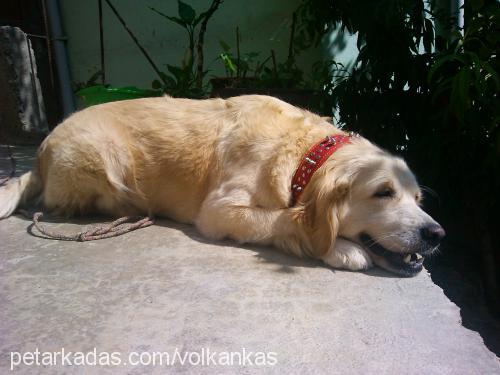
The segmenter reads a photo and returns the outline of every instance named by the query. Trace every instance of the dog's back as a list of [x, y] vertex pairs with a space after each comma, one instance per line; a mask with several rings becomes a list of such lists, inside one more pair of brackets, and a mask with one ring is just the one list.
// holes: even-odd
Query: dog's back
[[[33, 175], [42, 189], [42, 199], [45, 207], [63, 214], [70, 214], [96, 211], [117, 215], [137, 213], [159, 214], [184, 222], [192, 222], [210, 188], [224, 172], [224, 163], [232, 164], [230, 169], [246, 167], [252, 174], [252, 160], [259, 161], [275, 158], [278, 148], [286, 147], [290, 140], [300, 140], [314, 123], [321, 122], [320, 118], [274, 98], [263, 96], [245, 96], [228, 99], [193, 100], [162, 97], [109, 103], [88, 108], [71, 116], [56, 128], [41, 145], [38, 154], [38, 166]], [[310, 126], [304, 127], [304, 115], [311, 117]], [[284, 115], [288, 121], [281, 120]]]
[[89, 108], [75, 114], [59, 125], [40, 147], [38, 156], [40, 176], [43, 182], [43, 202], [45, 207], [65, 214], [82, 213], [95, 210], [114, 215], [137, 213], [160, 213], [181, 221], [188, 221], [199, 202], [212, 158], [214, 140], [220, 130], [216, 118], [225, 109], [223, 100], [198, 101], [175, 99], [164, 97], [109, 103]]

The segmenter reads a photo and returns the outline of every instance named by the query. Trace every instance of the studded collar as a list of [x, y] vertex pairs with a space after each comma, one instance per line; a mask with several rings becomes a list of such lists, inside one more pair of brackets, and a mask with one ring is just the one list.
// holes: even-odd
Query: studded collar
[[355, 134], [344, 135], [346, 134], [336, 134], [334, 135], [330, 135], [314, 145], [309, 149], [303, 157], [293, 177], [291, 189], [292, 193], [291, 202], [290, 206], [294, 206], [298, 201], [302, 193], [316, 171], [334, 152], [344, 145], [350, 142], [351, 137]]

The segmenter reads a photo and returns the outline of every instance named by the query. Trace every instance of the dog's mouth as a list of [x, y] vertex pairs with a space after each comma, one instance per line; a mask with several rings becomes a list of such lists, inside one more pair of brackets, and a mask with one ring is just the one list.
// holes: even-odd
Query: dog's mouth
[[378, 266], [402, 276], [407, 277], [411, 277], [417, 275], [423, 268], [424, 256], [417, 252], [409, 253], [398, 253], [388, 250], [377, 242], [373, 240], [371, 236], [363, 232], [359, 237], [362, 243], [369, 252], [373, 260]]

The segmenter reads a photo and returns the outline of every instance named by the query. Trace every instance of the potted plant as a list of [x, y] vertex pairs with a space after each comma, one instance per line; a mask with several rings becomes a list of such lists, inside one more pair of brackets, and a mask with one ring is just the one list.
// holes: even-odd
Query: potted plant
[[[204, 62], [203, 47], [207, 23], [222, 2], [222, 0], [213, 0], [209, 8], [204, 12], [198, 15], [190, 5], [178, 0], [178, 16], [169, 16], [153, 8], [149, 8], [169, 20], [179, 25], [185, 29], [189, 38], [189, 44], [181, 66], [167, 65], [167, 72], [161, 72], [147, 52], [137, 39], [117, 10], [109, 0], [104, 0], [159, 77], [152, 82], [153, 89], [142, 89], [134, 87], [112, 87], [105, 83], [104, 63], [104, 50], [102, 42], [102, 18], [100, 18], [101, 42], [101, 70], [97, 72], [86, 82], [75, 82], [75, 93], [83, 102], [84, 106], [93, 105], [112, 101], [160, 96], [166, 93], [173, 96], [198, 98], [205, 96], [206, 91], [203, 85], [203, 77], [207, 74], [203, 69]], [[97, 84], [98, 79], [102, 79], [102, 84]], [[197, 31], [197, 38], [194, 37]], [[102, 8], [99, 13], [102, 14]]]
[[108, 102], [141, 98], [144, 97], [154, 97], [161, 96], [162, 92], [158, 90], [142, 89], [130, 86], [128, 87], [111, 87], [110, 85], [98, 84], [97, 81], [102, 75], [102, 71], [99, 71], [94, 74], [85, 82], [73, 82], [75, 94], [82, 100], [83, 106], [87, 107], [93, 105], [100, 104]]
[[[331, 115], [331, 111], [320, 88], [313, 84], [318, 82], [317, 78], [318, 72], [330, 74], [325, 69], [321, 70], [319, 62], [313, 66], [313, 73], [310, 80], [306, 80], [303, 71], [296, 65], [294, 40], [296, 17], [294, 12], [292, 23], [288, 57], [285, 62], [278, 62], [274, 50], [261, 62], [258, 58], [261, 54], [256, 52], [241, 53], [240, 48], [241, 40], [238, 26], [236, 30], [236, 56], [232, 51], [231, 47], [225, 42], [220, 42], [222, 49], [218, 59], [225, 65], [226, 77], [214, 77], [210, 81], [212, 87], [211, 96], [224, 98], [249, 94], [255, 94], [275, 96], [294, 105], [327, 115]], [[321, 82], [327, 81], [326, 77], [322, 77]]]
[[185, 51], [183, 59], [180, 66], [176, 66], [167, 64], [167, 72], [160, 72], [160, 79], [152, 81], [152, 87], [172, 96], [179, 97], [200, 98], [206, 96], [206, 90], [203, 84], [203, 80], [206, 74], [204, 67], [204, 38], [208, 22], [223, 1], [221, 0], [213, 0], [209, 8], [205, 11], [197, 15], [195, 10], [188, 4], [178, 0], [178, 16], [169, 16], [154, 8], [150, 7], [151, 10], [168, 20], [178, 25], [184, 29], [188, 38], [188, 46]]
[[[75, 93], [82, 101], [84, 106], [88, 106], [107, 102], [130, 99], [134, 99], [144, 97], [161, 96], [163, 92], [156, 90], [140, 89], [136, 87], [113, 87], [106, 83], [104, 64], [105, 59], [104, 54], [102, 4], [99, 0], [100, 51], [101, 69], [95, 73], [85, 82], [74, 82]], [[113, 4], [109, 0], [105, 0], [110, 9], [127, 32], [155, 71], [159, 74], [160, 72], [146, 50], [144, 49], [128, 26], [123, 18]], [[97, 79], [101, 79], [102, 84], [97, 84]]]

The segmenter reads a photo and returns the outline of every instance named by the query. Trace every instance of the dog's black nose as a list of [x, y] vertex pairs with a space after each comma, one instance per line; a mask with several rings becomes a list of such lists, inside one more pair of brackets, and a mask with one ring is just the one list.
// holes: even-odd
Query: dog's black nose
[[433, 246], [439, 245], [439, 244], [446, 234], [443, 228], [438, 224], [433, 223], [428, 225], [423, 226], [420, 230], [420, 232], [422, 239], [428, 243]]

